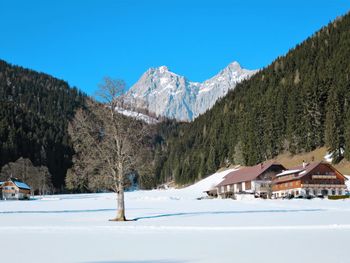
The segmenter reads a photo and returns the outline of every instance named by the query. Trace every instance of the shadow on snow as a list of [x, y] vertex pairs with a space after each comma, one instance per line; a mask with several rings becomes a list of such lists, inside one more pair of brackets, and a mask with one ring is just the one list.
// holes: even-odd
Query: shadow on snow
[[110, 260], [112, 261], [93, 261], [83, 262], [86, 263], [185, 263], [188, 261], [183, 261], [175, 260], [177, 261], [171, 260], [134, 260], [120, 261], [116, 261]]
[[216, 211], [196, 212], [182, 212], [178, 213], [162, 214], [147, 216], [139, 217], [132, 219], [135, 221], [146, 219], [153, 219], [166, 217], [187, 216], [209, 215], [233, 214], [241, 214], [268, 213], [287, 213], [308, 212], [314, 212], [325, 211], [325, 209], [303, 209], [289, 210], [285, 210], [279, 209], [281, 210], [256, 210], [236, 211]]

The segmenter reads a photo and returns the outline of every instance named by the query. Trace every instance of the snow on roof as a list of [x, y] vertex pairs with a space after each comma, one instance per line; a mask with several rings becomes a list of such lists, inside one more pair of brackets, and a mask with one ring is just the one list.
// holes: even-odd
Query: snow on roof
[[285, 175], [298, 173], [302, 171], [303, 170], [296, 169], [294, 170], [286, 170], [276, 175], [277, 177]]
[[30, 190], [31, 188], [25, 183], [18, 181], [13, 180], [13, 182], [18, 188]]

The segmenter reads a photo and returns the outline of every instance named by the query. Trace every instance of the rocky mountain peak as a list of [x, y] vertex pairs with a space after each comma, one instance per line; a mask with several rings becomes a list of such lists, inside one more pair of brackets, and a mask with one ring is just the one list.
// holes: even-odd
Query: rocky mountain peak
[[158, 69], [159, 72], [162, 73], [169, 72], [169, 68], [166, 66], [160, 66]]
[[167, 66], [162, 66], [155, 68], [151, 68], [142, 75], [138, 82], [131, 87], [126, 96], [138, 100], [148, 107], [148, 111], [154, 113], [158, 116], [163, 116], [183, 121], [191, 121], [199, 115], [203, 113], [214, 105], [217, 99], [227, 94], [228, 90], [232, 89], [240, 82], [252, 76], [257, 71], [251, 70], [243, 69], [238, 62], [234, 61], [216, 75], [202, 83], [189, 81], [183, 76], [171, 72]]

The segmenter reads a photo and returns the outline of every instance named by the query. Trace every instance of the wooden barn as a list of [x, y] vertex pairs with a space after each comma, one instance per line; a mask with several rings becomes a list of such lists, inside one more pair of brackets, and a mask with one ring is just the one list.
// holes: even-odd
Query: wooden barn
[[244, 194], [252, 194], [256, 197], [268, 198], [271, 197], [272, 192], [271, 183], [275, 176], [286, 168], [280, 164], [272, 162], [267, 162], [265, 163], [261, 163], [255, 166], [250, 167], [246, 167], [232, 172], [225, 176], [223, 181], [216, 186], [218, 196], [222, 198], [236, 198], [237, 195]]
[[1, 189], [1, 195], [2, 199], [7, 200], [21, 200], [28, 199], [30, 198], [30, 194], [31, 188], [25, 183], [17, 179], [13, 178], [9, 180], [4, 182], [3, 181], [0, 187]]
[[304, 163], [301, 165], [282, 172], [277, 175], [273, 182], [273, 195], [275, 198], [292, 197], [324, 196], [333, 195], [344, 195], [346, 191], [346, 186], [345, 182], [347, 178], [333, 167], [331, 164], [323, 162], [315, 162], [313, 163]]

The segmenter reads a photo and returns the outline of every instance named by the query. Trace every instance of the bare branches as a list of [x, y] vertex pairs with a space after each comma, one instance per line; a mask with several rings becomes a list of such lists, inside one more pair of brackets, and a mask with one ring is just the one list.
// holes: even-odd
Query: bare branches
[[122, 80], [116, 79], [112, 79], [108, 77], [105, 77], [103, 83], [99, 84], [99, 90], [96, 92], [96, 96], [100, 101], [106, 105], [110, 106], [111, 107], [109, 108], [114, 110], [114, 112], [117, 107], [123, 107], [123, 102], [122, 98], [126, 91], [126, 83]]
[[114, 80], [109, 78], [105, 78], [104, 83], [99, 85], [98, 97], [104, 104], [89, 102], [87, 110], [80, 110], [76, 112], [74, 121], [70, 124], [69, 129], [73, 142], [76, 153], [73, 170], [67, 177], [67, 185], [73, 186], [74, 176], [79, 175], [85, 183], [89, 188], [93, 187], [95, 190], [99, 188], [110, 189], [118, 193], [118, 207], [117, 220], [125, 220], [124, 201], [124, 186], [127, 175], [134, 171], [139, 163], [140, 148], [146, 140], [149, 131], [147, 125], [136, 118], [132, 118], [122, 115], [117, 112], [118, 108], [124, 106], [124, 101], [125, 83], [120, 80]]
[[2, 167], [0, 175], [0, 180], [7, 180], [13, 177], [17, 178], [25, 182], [30, 185], [32, 190], [32, 194], [36, 193], [39, 194], [43, 194], [50, 193], [52, 190], [51, 174], [49, 172], [47, 167], [43, 166], [34, 166], [30, 160], [21, 157], [15, 162], [11, 162]]

